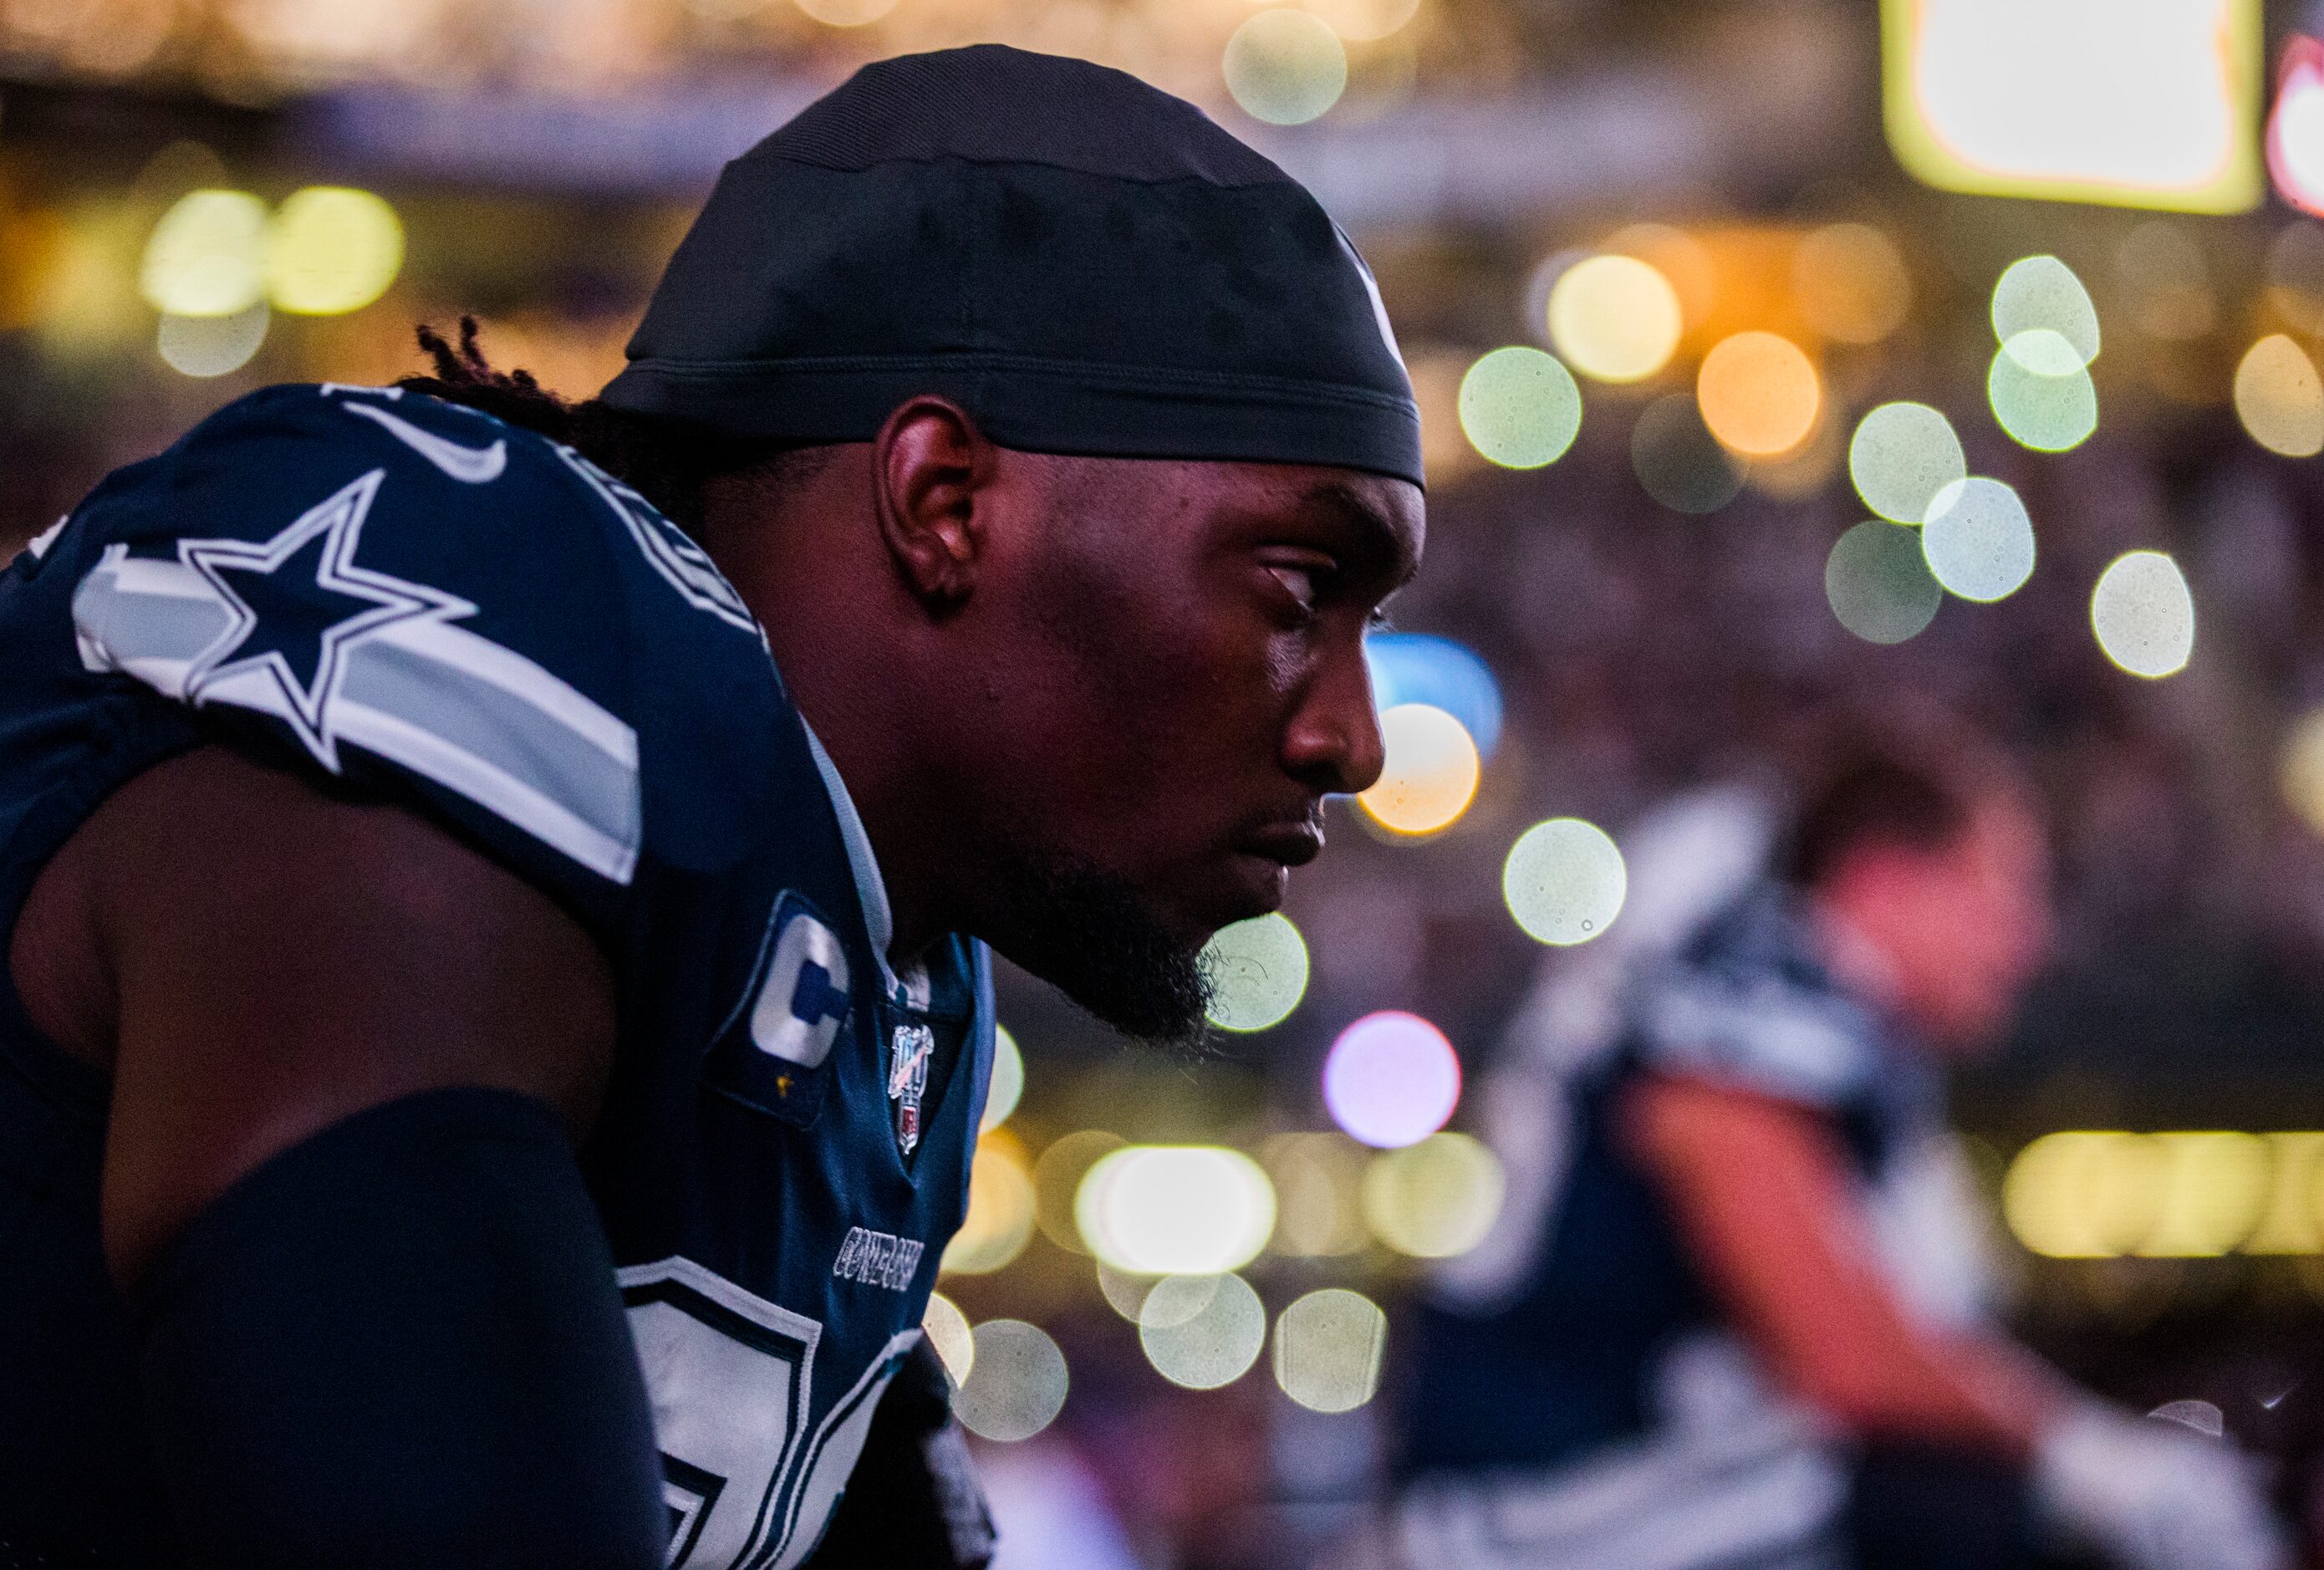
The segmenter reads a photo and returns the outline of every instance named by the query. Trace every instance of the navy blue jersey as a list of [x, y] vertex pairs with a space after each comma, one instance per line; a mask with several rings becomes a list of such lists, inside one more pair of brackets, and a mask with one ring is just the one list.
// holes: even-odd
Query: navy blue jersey
[[[1771, 1096], [1811, 1109], [1839, 1134], [1868, 1196], [1942, 1129], [1939, 1089], [1928, 1060], [1887, 1018], [1835, 984], [1790, 898], [1763, 887], [1727, 910], [1630, 987], [1615, 1049], [1566, 1086], [1568, 1125], [1563, 1179], [1547, 1187], [1536, 1213], [1506, 1219], [1537, 1231], [1533, 1243], [1512, 1250], [1504, 1279], [1423, 1306], [1403, 1416], [1403, 1464], [1408, 1472], [1462, 1473], [1563, 1466], [1650, 1441], [1694, 1397], [1676, 1389], [1706, 1368], [1702, 1347], [1729, 1338], [1721, 1313], [1658, 1191], [1623, 1148], [1616, 1108], [1643, 1074], [1687, 1076]], [[1736, 1382], [1752, 1405], [1773, 1400], [1755, 1376]]]
[[[393, 389], [272, 387], [225, 408], [158, 457], [117, 472], [0, 577], [0, 921], [11, 923], [40, 867], [107, 794], [155, 762], [205, 743], [227, 743], [334, 791], [417, 811], [558, 900], [609, 956], [616, 984], [619, 1037], [602, 1115], [581, 1161], [613, 1247], [665, 1458], [675, 1565], [794, 1565], [812, 1549], [852, 1467], [883, 1387], [914, 1341], [944, 1244], [960, 1223], [993, 1039], [989, 966], [981, 945], [947, 938], [904, 977], [890, 972], [884, 889], [843, 785], [788, 699], [752, 616], [700, 550], [641, 499], [569, 450], [473, 411]], [[97, 1188], [107, 1085], [41, 1038], [0, 980], [0, 1539], [13, 1531], [132, 1563], [171, 1556], [134, 1398], [132, 1337], [98, 1252]], [[955, 1069], [925, 1083], [937, 1040], [959, 1043]]]

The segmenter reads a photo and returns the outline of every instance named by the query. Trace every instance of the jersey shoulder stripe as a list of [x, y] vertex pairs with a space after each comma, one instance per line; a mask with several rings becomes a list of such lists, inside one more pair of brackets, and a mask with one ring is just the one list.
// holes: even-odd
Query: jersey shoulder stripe
[[[670, 603], [653, 631], [686, 642], [696, 614], [725, 586], [705, 558], [681, 585], [676, 547], [642, 516], [649, 504], [546, 439], [434, 400], [358, 389], [282, 387], [254, 395], [197, 429], [123, 510], [72, 593], [72, 627], [82, 670], [124, 674], [189, 707], [226, 706], [269, 717], [324, 771], [344, 775], [347, 744], [462, 799], [615, 886], [632, 882], [646, 839], [639, 734], [619, 711], [635, 679], [618, 651], [636, 617], [610, 544], [627, 536], [659, 577], [635, 581], [687, 588], [687, 608]], [[541, 657], [546, 645], [597, 689], [594, 697]], [[609, 532], [602, 507], [623, 526]]]
[[1631, 1002], [1637, 1048], [1646, 1067], [1702, 1078], [1817, 1107], [1834, 1109], [1863, 1094], [1880, 1074], [1879, 1027], [1861, 1005], [1838, 989], [1817, 959], [1803, 919], [1774, 890], [1757, 890], [1713, 922], [1686, 950], [1643, 976]]

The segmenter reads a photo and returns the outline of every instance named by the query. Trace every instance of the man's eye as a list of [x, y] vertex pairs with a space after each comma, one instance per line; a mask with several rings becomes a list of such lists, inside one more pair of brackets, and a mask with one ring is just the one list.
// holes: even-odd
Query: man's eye
[[1270, 564], [1267, 569], [1304, 609], [1313, 611], [1317, 604], [1317, 573], [1310, 568], [1283, 564]]

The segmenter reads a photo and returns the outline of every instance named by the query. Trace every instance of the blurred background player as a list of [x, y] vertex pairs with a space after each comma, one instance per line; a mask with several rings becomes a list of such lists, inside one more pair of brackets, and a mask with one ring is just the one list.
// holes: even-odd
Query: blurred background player
[[1972, 1189], [1943, 1125], [1942, 1070], [1995, 1042], [2051, 945], [2048, 848], [2039, 803], [2009, 762], [1969, 735], [1931, 733], [1849, 743], [1829, 758], [1782, 836], [1761, 797], [1727, 790], [1681, 802], [1632, 837], [1638, 900], [1623, 942], [1593, 951], [1536, 1000], [1489, 1118], [1516, 1189], [1497, 1236], [1451, 1270], [1422, 1310], [1416, 1362], [1401, 1399], [1406, 1485], [1395, 1522], [1403, 1563], [1553, 1570], [1738, 1565], [2018, 1567], [2093, 1551], [2125, 1570], [2267, 1570], [2288, 1562], [2252, 1468], [2228, 1442], [2098, 1404], [2012, 1344], [1992, 1323]]

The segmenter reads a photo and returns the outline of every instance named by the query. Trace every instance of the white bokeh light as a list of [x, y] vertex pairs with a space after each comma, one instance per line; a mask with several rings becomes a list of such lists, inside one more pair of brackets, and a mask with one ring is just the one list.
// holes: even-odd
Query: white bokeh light
[[1239, 1152], [1220, 1147], [1133, 1145], [1114, 1151], [1097, 1161], [1082, 1179], [1075, 1197], [1075, 1217], [1083, 1242], [1098, 1259], [1120, 1270], [1146, 1275], [1212, 1275], [1237, 1270], [1261, 1252], [1275, 1227], [1276, 1198], [1271, 1180], [1258, 1164]]
[[1028, 1439], [1046, 1428], [1062, 1408], [1070, 1385], [1066, 1362], [1054, 1340], [1037, 1325], [1017, 1319], [994, 1319], [974, 1326], [970, 1371], [953, 1398], [953, 1410], [970, 1432], [988, 1440], [1007, 1443]]
[[2173, 675], [2191, 660], [2196, 633], [2195, 608], [2183, 574], [2170, 555], [2151, 550], [2126, 553], [2105, 569], [2093, 592], [2090, 621], [2101, 649], [2111, 661], [2128, 673], [2153, 679]]
[[2052, 334], [2064, 352], [2073, 356], [2070, 366], [2028, 361], [2029, 367], [2045, 374], [2060, 374], [2068, 369], [2086, 366], [2098, 356], [2101, 345], [2099, 320], [2089, 293], [2072, 270], [2055, 255], [2027, 256], [2011, 264], [1997, 280], [1991, 300], [1991, 319], [1997, 339], [2006, 346], [2031, 333]]
[[1618, 847], [1604, 831], [1582, 819], [1563, 817], [1535, 825], [1517, 839], [1505, 861], [1502, 882], [1505, 902], [1520, 928], [1537, 941], [1563, 947], [1587, 942], [1602, 934], [1618, 917], [1628, 893], [1627, 872]]
[[1187, 1389], [1215, 1390], [1241, 1377], [1256, 1362], [1265, 1344], [1268, 1315], [1255, 1290], [1239, 1276], [1229, 1274], [1208, 1277], [1171, 1276], [1154, 1284], [1142, 1301], [1138, 1319], [1141, 1347], [1152, 1367], [1172, 1382]]
[[1351, 1411], [1370, 1400], [1378, 1389], [1387, 1333], [1387, 1317], [1380, 1308], [1363, 1294], [1345, 1288], [1333, 1288], [1309, 1292], [1285, 1308], [1276, 1323], [1273, 1363], [1274, 1378], [1286, 1395], [1303, 1407], [1326, 1414]]
[[985, 1105], [980, 1122], [980, 1131], [989, 1131], [1005, 1122], [1019, 1104], [1024, 1089], [1025, 1073], [1020, 1048], [1011, 1034], [1003, 1027], [996, 1026], [994, 1053]]
[[1950, 484], [1932, 501], [1922, 535], [1923, 550], [1930, 572], [1946, 590], [1962, 598], [1981, 603], [1996, 602], [2016, 591], [2030, 578], [2035, 566], [2036, 544], [2030, 519], [2015, 491], [1999, 480], [1974, 477]]

